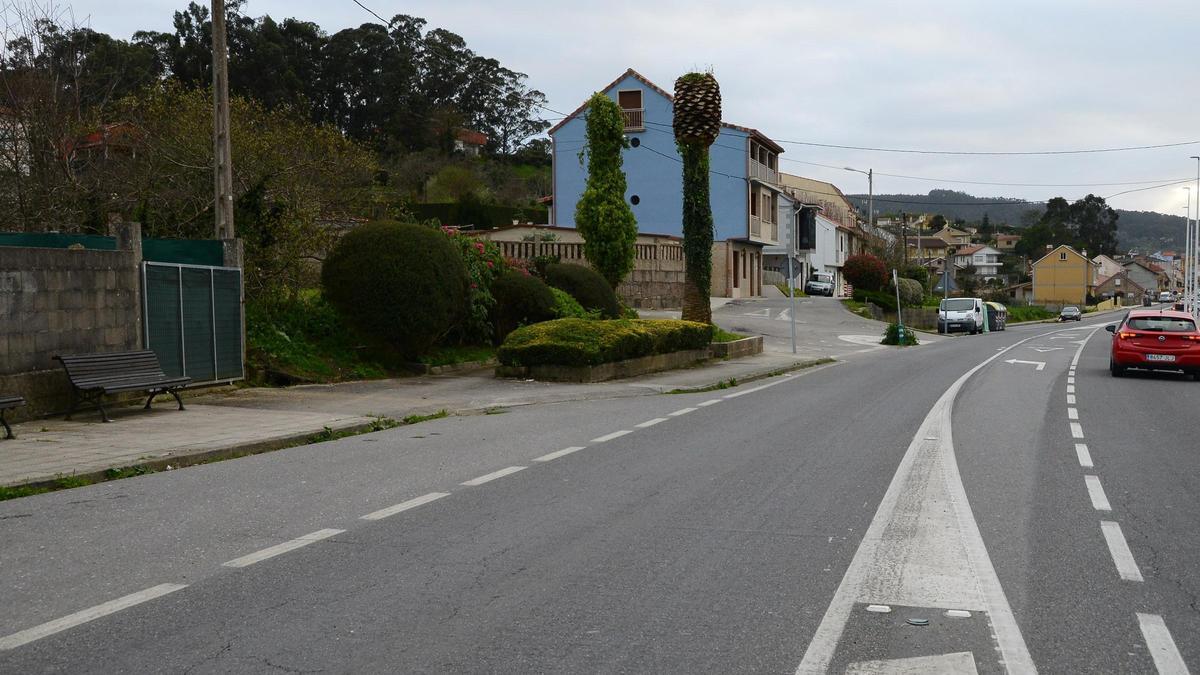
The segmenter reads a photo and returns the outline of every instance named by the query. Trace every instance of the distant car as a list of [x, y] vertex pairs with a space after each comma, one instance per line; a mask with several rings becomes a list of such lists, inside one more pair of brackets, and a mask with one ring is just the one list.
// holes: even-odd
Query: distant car
[[1072, 320], [1077, 321], [1081, 321], [1082, 317], [1082, 313], [1078, 307], [1072, 306], [1062, 307], [1059, 318], [1060, 321], [1068, 321]]
[[1200, 336], [1193, 318], [1187, 313], [1168, 310], [1153, 311], [1133, 310], [1118, 324], [1106, 326], [1106, 330], [1113, 333], [1110, 355], [1110, 371], [1113, 377], [1121, 377], [1128, 368], [1181, 371], [1192, 375], [1195, 380], [1200, 381]]
[[804, 290], [807, 295], [824, 295], [832, 298], [834, 291], [834, 279], [832, 273], [817, 272], [812, 275], [805, 284]]
[[1169, 302], [1173, 302], [1175, 298], [1171, 291], [1161, 291], [1158, 296], [1158, 301], [1161, 303]]

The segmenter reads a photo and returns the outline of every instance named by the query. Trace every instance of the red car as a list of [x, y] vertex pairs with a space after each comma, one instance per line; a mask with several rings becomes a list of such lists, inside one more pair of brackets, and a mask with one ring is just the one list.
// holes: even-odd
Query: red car
[[1114, 377], [1121, 377], [1127, 368], [1180, 371], [1190, 374], [1200, 382], [1200, 335], [1192, 316], [1184, 312], [1169, 310], [1154, 311], [1144, 310], [1133, 310], [1116, 326], [1110, 325], [1105, 328], [1114, 334], [1111, 342], [1110, 371]]

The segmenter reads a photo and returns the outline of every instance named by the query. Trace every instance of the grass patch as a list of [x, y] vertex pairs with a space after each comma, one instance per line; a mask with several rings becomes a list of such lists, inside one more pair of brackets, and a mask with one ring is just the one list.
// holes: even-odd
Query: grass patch
[[602, 321], [579, 319], [559, 319], [522, 327], [512, 332], [498, 351], [499, 362], [506, 366], [533, 366], [540, 365], [589, 366], [657, 354], [706, 348], [712, 337], [713, 327], [708, 324], [677, 320], [640, 320], [622, 319]]
[[458, 345], [438, 347], [428, 354], [419, 358], [418, 362], [434, 367], [464, 363], [483, 362], [495, 359], [496, 353], [495, 349], [490, 346]]
[[[789, 286], [785, 283], [778, 283], [774, 286], [779, 289], [784, 295], [790, 297]], [[801, 298], [809, 297], [801, 288], [797, 287], [794, 289], [796, 298]]]
[[700, 393], [721, 390], [736, 387], [738, 383], [736, 378], [731, 378], [728, 380], [724, 380], [709, 386], [698, 388], [687, 389], [679, 388], [665, 392], [668, 394], [679, 394]]
[[1008, 323], [1010, 324], [1049, 319], [1056, 318], [1057, 314], [1039, 306], [1008, 306]]
[[714, 328], [711, 342], [716, 343], [721, 343], [730, 342], [746, 338], [747, 336], [731, 332], [714, 325]]
[[445, 418], [449, 416], [448, 410], [442, 409], [434, 413], [426, 415], [421, 415], [417, 414], [406, 416], [402, 419], [402, 425], [409, 425], [432, 420]]
[[850, 312], [868, 319], [872, 318], [872, 317], [865, 303], [853, 299], [848, 298], [840, 300], [843, 304]]

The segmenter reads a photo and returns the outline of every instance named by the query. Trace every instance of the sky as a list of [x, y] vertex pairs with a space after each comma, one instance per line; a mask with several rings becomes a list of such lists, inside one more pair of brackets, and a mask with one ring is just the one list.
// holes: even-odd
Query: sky
[[[721, 83], [725, 121], [757, 128], [773, 139], [865, 147], [955, 151], [1033, 151], [1108, 148], [1200, 141], [1200, 3], [1195, 0], [961, 0], [944, 2], [863, 0], [716, 2], [489, 0], [359, 0], [380, 15], [410, 14], [463, 36], [472, 50], [529, 76], [529, 85], [547, 94], [547, 108], [570, 113], [591, 94], [631, 67], [668, 91], [680, 73], [710, 68]], [[956, 189], [980, 196], [1077, 199], [1089, 193], [1109, 197], [1113, 207], [1183, 215], [1187, 198], [1180, 185], [1111, 196], [1130, 189], [1197, 177], [1200, 144], [1141, 151], [1045, 156], [958, 156], [847, 150], [784, 143], [781, 169], [834, 183], [848, 193], [867, 192], [865, 175], [803, 162], [876, 171], [875, 193], [926, 193], [932, 189]], [[185, 0], [78, 0], [70, 5], [77, 20], [116, 37], [128, 38], [137, 29], [170, 30], [172, 12], [183, 7]], [[315, 22], [328, 32], [377, 20], [351, 0], [248, 0], [242, 11], [253, 16], [292, 17]], [[1159, 181], [1134, 185], [1010, 186], [973, 185], [948, 181], [1054, 184], [1086, 184]], [[879, 173], [940, 179], [915, 180]]]

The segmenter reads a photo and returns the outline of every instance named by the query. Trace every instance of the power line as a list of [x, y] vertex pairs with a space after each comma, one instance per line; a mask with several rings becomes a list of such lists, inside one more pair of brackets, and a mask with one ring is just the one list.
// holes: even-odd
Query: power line
[[[1086, 149], [1023, 151], [976, 151], [905, 149], [847, 145], [823, 143], [807, 141], [770, 139], [776, 143], [840, 149], [880, 152], [916, 154], [949, 155], [1020, 156], [1091, 154], [1169, 148], [1200, 144], [1200, 140], [1137, 146]], [[671, 125], [648, 121], [645, 123], [666, 127]]]

